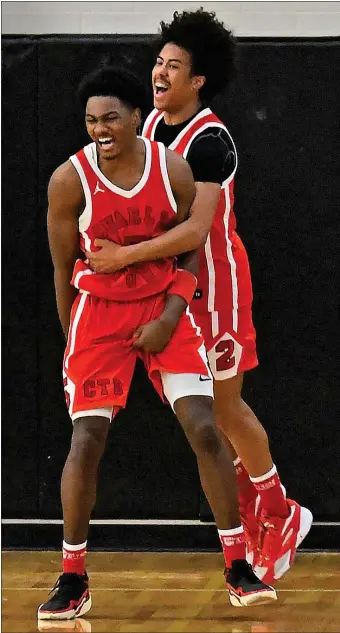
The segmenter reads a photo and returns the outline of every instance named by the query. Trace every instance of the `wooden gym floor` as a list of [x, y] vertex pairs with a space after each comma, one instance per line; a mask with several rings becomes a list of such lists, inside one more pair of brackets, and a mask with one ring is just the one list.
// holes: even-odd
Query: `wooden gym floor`
[[98, 633], [129, 632], [211, 633], [228, 632], [240, 633], [323, 632], [340, 632], [340, 553], [299, 554], [293, 567], [278, 584], [278, 601], [270, 605], [241, 609], [231, 607], [224, 585], [222, 554], [207, 553], [89, 553], [87, 568], [90, 578], [93, 602], [92, 610], [82, 619], [68, 622], [43, 622], [38, 626], [35, 609], [46, 597], [60, 572], [61, 555], [56, 552], [22, 552], [12, 551], [2, 553], [2, 632], [28, 633], [38, 631], [80, 631]]

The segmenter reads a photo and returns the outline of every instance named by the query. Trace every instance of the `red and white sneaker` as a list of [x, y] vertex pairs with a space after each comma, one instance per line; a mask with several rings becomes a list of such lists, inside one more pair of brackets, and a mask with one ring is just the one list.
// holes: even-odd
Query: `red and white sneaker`
[[257, 562], [255, 566], [254, 571], [259, 578], [266, 583], [272, 583], [281, 578], [290, 568], [294, 560], [297, 549], [309, 532], [313, 521], [313, 517], [310, 511], [293, 500], [287, 499], [287, 503], [291, 512], [287, 518], [266, 516], [262, 509], [260, 519], [259, 552]]
[[240, 507], [240, 512], [241, 520], [244, 530], [246, 545], [246, 558], [248, 563], [254, 567], [257, 563], [258, 559], [258, 546], [260, 531], [260, 515], [262, 508], [261, 501], [261, 497], [258, 495], [255, 499], [250, 501], [246, 506]]

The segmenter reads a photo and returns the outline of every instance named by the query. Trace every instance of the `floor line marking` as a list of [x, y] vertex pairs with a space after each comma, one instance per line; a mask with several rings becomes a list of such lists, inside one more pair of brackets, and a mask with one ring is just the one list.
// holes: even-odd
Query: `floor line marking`
[[[109, 591], [112, 592], [143, 592], [147, 591], [152, 592], [208, 592], [212, 593], [223, 592], [227, 592], [227, 589], [216, 588], [218, 589], [208, 588], [209, 589], [200, 588], [134, 588], [102, 587], [98, 588], [91, 588], [91, 592]], [[278, 593], [329, 593], [340, 592], [340, 588], [332, 589], [318, 589], [309, 588], [305, 589], [277, 589]], [[5, 591], [49, 591], [51, 587], [2, 587], [2, 593]]]

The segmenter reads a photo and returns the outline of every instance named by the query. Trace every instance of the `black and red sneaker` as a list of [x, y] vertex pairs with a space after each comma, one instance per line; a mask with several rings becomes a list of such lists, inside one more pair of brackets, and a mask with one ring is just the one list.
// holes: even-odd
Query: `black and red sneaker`
[[51, 592], [56, 591], [52, 598], [38, 608], [38, 619], [51, 620], [68, 620], [73, 618], [82, 616], [89, 611], [92, 605], [91, 596], [88, 586], [88, 577], [86, 573], [82, 576], [74, 573], [63, 573], [58, 579]]
[[276, 590], [273, 587], [262, 582], [255, 574], [251, 566], [244, 560], [236, 560], [232, 562], [232, 567], [225, 569], [224, 574], [229, 594], [231, 604], [236, 607], [249, 606], [267, 603], [277, 600]]

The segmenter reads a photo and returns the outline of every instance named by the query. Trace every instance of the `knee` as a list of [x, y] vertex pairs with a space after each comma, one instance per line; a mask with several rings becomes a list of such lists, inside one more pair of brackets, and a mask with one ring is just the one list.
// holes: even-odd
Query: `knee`
[[212, 420], [196, 420], [192, 433], [192, 438], [191, 443], [196, 453], [204, 453], [215, 456], [218, 454], [221, 448], [221, 439], [217, 429]]
[[104, 451], [107, 437], [108, 427], [106, 420], [102, 423], [94, 425], [90, 423], [84, 418], [80, 418], [79, 420], [75, 421], [70, 451], [69, 458], [77, 461], [89, 467], [98, 463]]
[[215, 402], [215, 416], [216, 424], [222, 432], [228, 436], [230, 434], [251, 431], [249, 432], [256, 431], [257, 437], [261, 437], [262, 441], [268, 442], [267, 433], [251, 409], [241, 397], [228, 398], [223, 401]]
[[236, 396], [238, 397], [231, 397], [220, 399], [216, 399], [214, 403], [215, 409], [215, 416], [216, 422], [218, 426], [225, 424], [231, 425], [236, 423], [248, 416], [248, 408], [246, 404], [242, 399], [243, 398]]
[[203, 405], [201, 408], [195, 407], [186, 410], [186, 414], [181, 419], [181, 423], [184, 431], [191, 446], [196, 454], [204, 452], [209, 454], [216, 455], [221, 448], [221, 439], [220, 434], [215, 424], [213, 415], [212, 408]]

